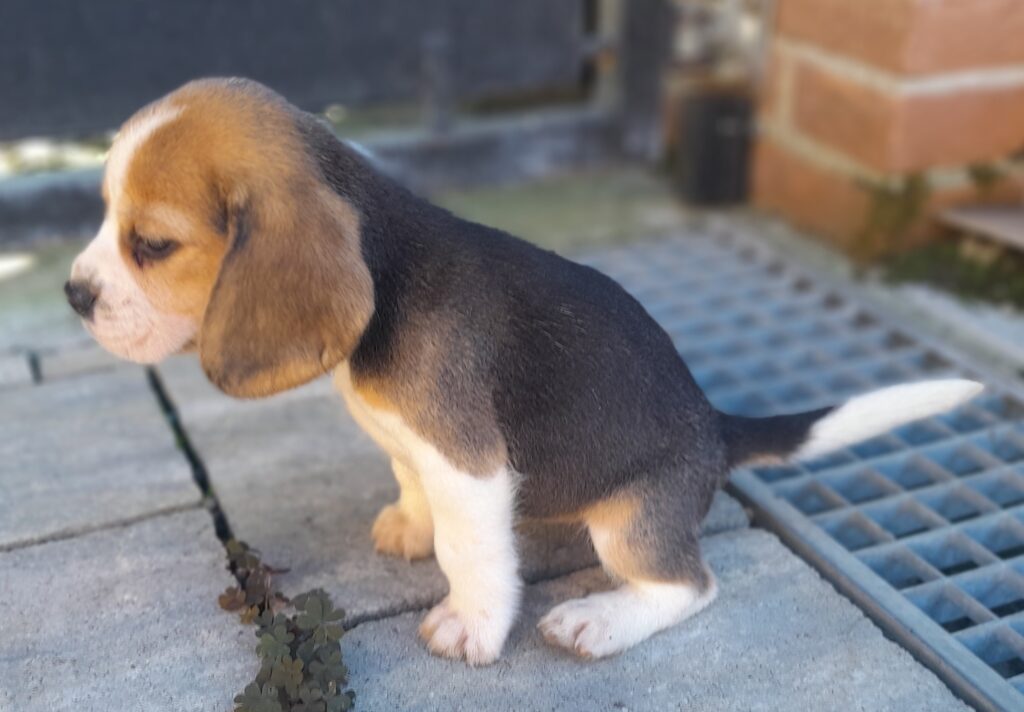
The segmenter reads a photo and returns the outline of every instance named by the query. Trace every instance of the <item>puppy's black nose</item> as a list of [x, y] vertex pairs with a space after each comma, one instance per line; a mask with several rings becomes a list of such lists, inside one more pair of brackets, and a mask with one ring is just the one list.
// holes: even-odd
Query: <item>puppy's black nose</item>
[[64, 290], [69, 303], [76, 313], [86, 319], [91, 319], [95, 303], [98, 296], [90, 282], [79, 280], [77, 281], [69, 281], [65, 283]]

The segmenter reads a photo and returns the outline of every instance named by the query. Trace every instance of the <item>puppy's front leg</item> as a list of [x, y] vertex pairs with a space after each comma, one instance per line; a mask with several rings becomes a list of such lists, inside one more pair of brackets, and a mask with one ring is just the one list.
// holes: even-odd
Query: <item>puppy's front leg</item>
[[489, 476], [475, 476], [459, 471], [441, 458], [432, 458], [432, 462], [420, 469], [421, 479], [434, 519], [434, 544], [436, 557], [449, 582], [449, 595], [426, 615], [419, 632], [433, 653], [452, 658], [464, 658], [470, 665], [486, 665], [497, 659], [517, 613], [521, 584], [518, 576], [513, 525], [514, 488], [511, 473], [504, 467]]
[[409, 561], [429, 557], [433, 551], [433, 524], [429, 505], [418, 474], [400, 460], [392, 459], [392, 469], [400, 487], [400, 495], [398, 501], [383, 508], [376, 518], [372, 530], [376, 550], [381, 553], [404, 557]]

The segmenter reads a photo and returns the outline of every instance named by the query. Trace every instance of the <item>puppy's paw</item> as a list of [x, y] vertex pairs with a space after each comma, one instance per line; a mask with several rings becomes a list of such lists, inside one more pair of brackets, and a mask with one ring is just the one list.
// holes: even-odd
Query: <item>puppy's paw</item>
[[655, 633], [678, 623], [700, 611], [716, 597], [717, 589], [713, 581], [702, 591], [690, 584], [647, 583], [625, 585], [613, 591], [592, 594], [584, 598], [567, 601], [553, 608], [538, 624], [541, 633], [549, 643], [566, 649], [584, 658], [600, 658], [624, 651]]
[[387, 555], [400, 556], [410, 561], [430, 557], [433, 552], [433, 527], [428, 523], [417, 522], [395, 504], [384, 506], [378, 515], [373, 525], [371, 534], [374, 541], [376, 551]]
[[502, 620], [502, 616], [488, 615], [487, 610], [470, 614], [455, 610], [447, 598], [429, 612], [418, 630], [431, 652], [439, 656], [464, 660], [472, 666], [488, 665], [494, 662], [499, 656], [511, 624]]
[[567, 601], [555, 607], [539, 621], [538, 628], [547, 642], [587, 659], [599, 658], [615, 654], [629, 647], [635, 642], [627, 631], [629, 611], [614, 611], [600, 595]]

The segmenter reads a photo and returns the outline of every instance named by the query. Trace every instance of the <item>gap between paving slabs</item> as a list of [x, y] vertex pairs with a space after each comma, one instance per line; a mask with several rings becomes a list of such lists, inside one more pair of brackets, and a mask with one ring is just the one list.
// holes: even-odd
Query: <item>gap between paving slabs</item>
[[187, 433], [182, 426], [177, 412], [161, 381], [158, 372], [150, 366], [146, 371], [148, 382], [175, 437], [177, 444], [189, 463], [195, 484], [202, 494], [204, 506], [210, 513], [213, 519], [215, 532], [220, 541], [225, 544], [234, 538], [230, 524], [219, 503], [210, 482], [209, 476], [204, 465], [192, 446]]

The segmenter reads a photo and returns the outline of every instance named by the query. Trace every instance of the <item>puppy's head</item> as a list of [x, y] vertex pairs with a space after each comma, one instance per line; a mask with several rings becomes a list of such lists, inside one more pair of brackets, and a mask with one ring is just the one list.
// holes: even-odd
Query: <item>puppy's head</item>
[[373, 311], [372, 281], [361, 253], [358, 210], [328, 187], [297, 123], [310, 119], [262, 86], [243, 80], [204, 80], [187, 85], [135, 114], [120, 130], [108, 157], [103, 183], [106, 214], [98, 234], [75, 261], [66, 290], [69, 301], [99, 343], [120, 357], [148, 364], [197, 346], [206, 375], [227, 393], [245, 397], [266, 395], [303, 383], [331, 369], [352, 352]]

